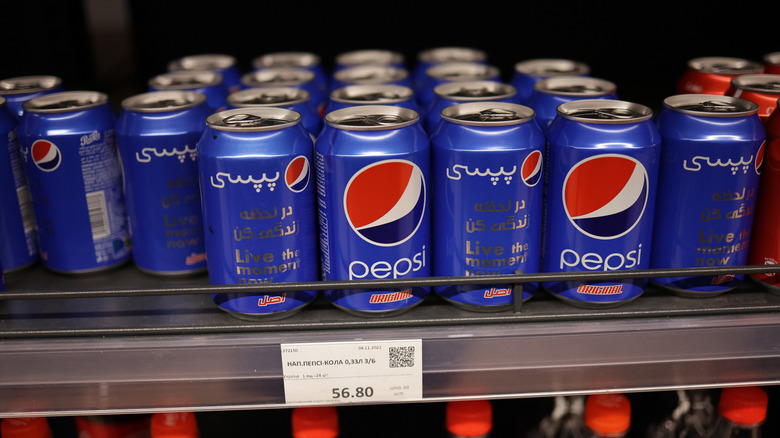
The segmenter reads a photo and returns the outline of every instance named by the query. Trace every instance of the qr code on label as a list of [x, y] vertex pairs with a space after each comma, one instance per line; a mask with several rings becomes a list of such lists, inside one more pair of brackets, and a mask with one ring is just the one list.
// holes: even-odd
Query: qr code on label
[[389, 347], [389, 364], [390, 368], [414, 367], [414, 358], [415, 346], [407, 346], [405, 347]]

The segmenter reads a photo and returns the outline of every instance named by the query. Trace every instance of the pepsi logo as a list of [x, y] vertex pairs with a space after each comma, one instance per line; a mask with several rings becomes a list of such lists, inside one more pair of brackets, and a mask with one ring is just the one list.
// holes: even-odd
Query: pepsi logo
[[296, 193], [302, 192], [308, 185], [311, 173], [309, 161], [306, 157], [301, 155], [293, 159], [288, 165], [285, 171], [285, 183], [290, 190]]
[[569, 172], [563, 184], [563, 202], [565, 211], [571, 223], [583, 234], [596, 239], [606, 240], [621, 237], [633, 229], [643, 216], [648, 196], [649, 185], [647, 171], [641, 163], [631, 157], [615, 154], [604, 154], [585, 159], [577, 163]]
[[344, 206], [347, 219], [351, 228], [364, 240], [378, 246], [393, 246], [401, 244], [412, 237], [423, 221], [427, 194], [424, 175], [420, 168], [412, 162], [404, 160], [385, 160], [364, 167], [351, 178], [346, 187], [344, 197]]
[[43, 171], [48, 172], [56, 170], [59, 166], [61, 162], [61, 153], [58, 147], [48, 140], [36, 140], [31, 147], [31, 154], [36, 167]]
[[754, 163], [754, 168], [757, 174], [761, 175], [761, 167], [763, 163], [765, 155], [765, 147], [766, 141], [763, 141], [759, 149], [756, 154], [756, 157]]
[[536, 185], [540, 181], [542, 173], [541, 171], [542, 167], [542, 153], [539, 151], [532, 151], [525, 159], [521, 167], [521, 176], [523, 181], [527, 186], [532, 187]]

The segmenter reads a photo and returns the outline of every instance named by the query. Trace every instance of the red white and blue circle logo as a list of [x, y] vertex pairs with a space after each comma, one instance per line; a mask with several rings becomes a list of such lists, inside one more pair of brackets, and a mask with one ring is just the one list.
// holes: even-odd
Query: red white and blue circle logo
[[563, 202], [565, 211], [571, 223], [583, 234], [596, 239], [606, 240], [620, 237], [628, 233], [638, 224], [644, 213], [648, 197], [649, 183], [646, 169], [640, 162], [628, 156], [615, 154], [604, 154], [585, 159], [577, 163], [569, 172], [563, 184]]
[[401, 244], [411, 238], [422, 223], [426, 204], [426, 187], [423, 173], [416, 164], [405, 160], [385, 160], [367, 166], [358, 171], [347, 184], [344, 196], [344, 207], [350, 227], [364, 240], [375, 245], [387, 247]]
[[761, 175], [761, 167], [763, 163], [765, 155], [765, 147], [766, 141], [764, 141], [761, 145], [756, 154], [756, 157], [754, 163], [754, 168], [757, 174]]
[[30, 153], [36, 166], [42, 171], [49, 172], [56, 170], [59, 166], [62, 159], [60, 149], [54, 144], [47, 140], [38, 140], [33, 143]]
[[288, 188], [295, 193], [300, 193], [307, 187], [310, 180], [311, 172], [309, 161], [305, 156], [301, 155], [293, 159], [288, 165], [285, 171], [285, 181]]
[[539, 151], [532, 151], [525, 159], [521, 167], [521, 176], [523, 181], [527, 186], [532, 187], [536, 185], [541, 180], [542, 170], [542, 153]]

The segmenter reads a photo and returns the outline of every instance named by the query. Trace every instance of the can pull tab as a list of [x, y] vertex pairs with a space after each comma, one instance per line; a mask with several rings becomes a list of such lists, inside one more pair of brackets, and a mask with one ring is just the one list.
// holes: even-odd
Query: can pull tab
[[33, 89], [39, 88], [41, 85], [38, 81], [30, 81], [20, 80], [10, 83], [4, 83], [0, 84], [0, 89], [13, 91], [17, 91]]
[[609, 119], [613, 120], [626, 119], [632, 119], [637, 115], [629, 109], [621, 108], [603, 108], [601, 109], [596, 109], [588, 111], [579, 112], [574, 114], [578, 117], [594, 119]]
[[188, 102], [178, 99], [163, 99], [159, 100], [146, 102], [139, 106], [145, 108], [171, 108], [186, 104]]
[[705, 101], [699, 105], [694, 108], [689, 109], [695, 110], [699, 110], [709, 112], [723, 112], [721, 113], [735, 112], [739, 110], [736, 105], [724, 102], [712, 101]]
[[372, 115], [367, 115], [349, 119], [342, 121], [343, 124], [361, 126], [374, 126], [393, 125], [406, 122], [406, 120], [400, 116], [380, 114], [370, 114]]
[[568, 86], [563, 86], [551, 88], [550, 87], [550, 91], [554, 92], [569, 93], [582, 94], [603, 92], [604, 90], [600, 87], [592, 85], [572, 85]]
[[271, 119], [252, 114], [234, 114], [227, 117], [223, 120], [223, 124], [227, 126], [238, 127], [257, 127], [275, 125], [285, 123], [283, 120]]
[[453, 96], [466, 97], [479, 97], [492, 96], [495, 94], [490, 92], [490, 91], [483, 87], [477, 88], [473, 88], [461, 87], [459, 90], [452, 94]]
[[770, 81], [763, 84], [763, 88], [768, 89], [766, 90], [776, 91], [780, 90], [780, 82], [774, 81]]
[[69, 99], [71, 100], [64, 100], [58, 101], [43, 105], [38, 106], [37, 109], [47, 110], [48, 109], [61, 109], [76, 108], [92, 104], [92, 101]]

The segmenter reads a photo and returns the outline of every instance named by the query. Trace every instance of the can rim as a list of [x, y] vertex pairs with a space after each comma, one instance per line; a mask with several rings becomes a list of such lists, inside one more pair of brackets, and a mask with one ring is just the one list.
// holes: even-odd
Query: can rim
[[426, 49], [418, 54], [418, 61], [426, 63], [443, 63], [456, 61], [475, 62], [483, 62], [487, 60], [487, 55], [485, 51], [471, 47], [453, 46], [445, 46]]
[[[326, 124], [337, 129], [352, 131], [378, 131], [398, 129], [413, 125], [419, 121], [419, 114], [414, 110], [402, 107], [385, 105], [363, 105], [345, 108], [333, 111], [327, 114], [324, 119]], [[376, 124], [370, 125], [359, 125], [345, 124], [344, 121], [361, 117], [368, 117], [375, 116], [392, 118], [387, 121], [380, 121]]]
[[311, 67], [321, 64], [321, 58], [314, 53], [301, 51], [288, 51], [286, 52], [276, 52], [264, 54], [253, 59], [252, 66], [257, 69], [264, 68], [275, 68], [280, 67], [274, 64], [279, 57], [285, 60], [281, 65], [281, 67], [298, 67], [302, 68]]
[[[523, 124], [535, 119], [535, 112], [532, 108], [522, 105], [512, 103], [500, 102], [470, 102], [450, 106], [445, 108], [441, 112], [442, 119], [455, 124], [471, 126], [507, 126]], [[519, 117], [517, 119], [503, 120], [466, 120], [457, 117], [472, 114], [479, 114], [496, 109], [510, 112]]]
[[[222, 111], [213, 114], [207, 117], [206, 122], [207, 126], [216, 130], [232, 132], [262, 132], [273, 131], [288, 128], [297, 124], [301, 121], [302, 115], [296, 111], [282, 108], [272, 107], [255, 107], [251, 108], [240, 108]], [[272, 120], [279, 123], [264, 125], [226, 125], [224, 121], [229, 118], [243, 115], [254, 117], [253, 121], [258, 121], [263, 119]]]
[[[770, 74], [763, 73], [759, 74], [748, 74], [736, 76], [731, 80], [731, 84], [734, 88], [745, 91], [751, 91], [764, 94], [780, 94], [780, 74]], [[774, 83], [778, 85], [778, 87], [774, 89], [769, 89], [758, 86], [770, 83]]]
[[[482, 80], [487, 78], [500, 76], [500, 72], [497, 67], [492, 65], [472, 62], [449, 62], [439, 64], [429, 67], [426, 71], [426, 76], [437, 79], [452, 81], [471, 80]], [[451, 76], [450, 72], [465, 72], [463, 75]]]
[[[563, 103], [557, 107], [557, 114], [562, 117], [571, 120], [583, 123], [594, 124], [625, 124], [642, 122], [651, 119], [653, 114], [652, 110], [647, 106], [627, 101], [606, 99], [584, 99]], [[580, 115], [586, 111], [603, 116], [605, 118], [587, 117]]]
[[[680, 113], [704, 117], [717, 117], [721, 118], [734, 117], [743, 117], [758, 113], [759, 105], [751, 101], [735, 97], [711, 94], [680, 94], [665, 98], [663, 102], [664, 108]], [[705, 105], [711, 103], [718, 105], [733, 105], [737, 111], [730, 112], [716, 111], [701, 111], [681, 107], [689, 105]]]
[[[331, 92], [330, 99], [335, 102], [346, 104], [353, 104], [357, 103], [361, 105], [374, 104], [395, 104], [407, 101], [413, 97], [414, 93], [412, 89], [405, 86], [390, 84], [359, 84], [355, 85], [349, 85], [337, 89]], [[380, 101], [365, 101], [352, 98], [354, 96], [369, 92], [374, 93], [384, 92], [398, 96], [394, 98], [384, 98]]]
[[[745, 74], [758, 73], [764, 69], [762, 65], [754, 61], [742, 58], [730, 57], [719, 57], [699, 57], [689, 60], [687, 64], [689, 68], [695, 71], [706, 73], [721, 75]], [[712, 71], [709, 65], [715, 63], [722, 63], [735, 65], [733, 68], [721, 69], [717, 71]], [[735, 67], [743, 64], [746, 68]]]
[[[32, 75], [30, 76], [19, 76], [0, 80], [0, 95], [20, 95], [33, 93], [52, 89], [61, 85], [62, 79], [56, 76], [50, 75]], [[43, 82], [48, 82], [48, 84], [46, 85], [33, 88], [17, 89], [9, 89], [3, 88], [3, 84], [12, 83], [17, 83], [21, 81], [36, 81]]]
[[[272, 87], [255, 87], [237, 91], [228, 96], [227, 103], [232, 106], [241, 108], [264, 107], [291, 106], [301, 104], [310, 100], [310, 93], [302, 88], [290, 87]], [[254, 97], [258, 94], [269, 95], [289, 96], [289, 100], [280, 102], [268, 103], [253, 103], [240, 100], [243, 98], [249, 99]]]
[[[267, 68], [244, 74], [241, 78], [241, 84], [254, 88], [263, 87], [274, 87], [300, 85], [314, 81], [315, 76], [314, 72], [303, 68], [294, 68], [280, 67], [278, 68]], [[261, 77], [285, 73], [292, 75], [290, 79], [284, 77], [285, 81], [263, 82]]]
[[[409, 72], [405, 69], [400, 68], [389, 65], [379, 65], [368, 64], [364, 65], [359, 65], [342, 69], [334, 73], [334, 79], [341, 82], [356, 84], [363, 84], [368, 85], [375, 84], [379, 84], [403, 80], [409, 77]], [[360, 77], [373, 72], [380, 73], [364, 78]], [[387, 73], [384, 75], [381, 73]]]
[[[586, 64], [582, 62], [563, 58], [539, 58], [521, 61], [515, 64], [514, 68], [516, 73], [534, 77], [552, 77], [559, 76], [586, 75], [590, 73], [590, 67]], [[555, 71], [548, 71], [548, 69], [557, 66], [567, 66]]]
[[[435, 95], [448, 99], [456, 101], [468, 102], [497, 100], [504, 99], [508, 99], [517, 94], [517, 90], [514, 86], [500, 82], [494, 81], [483, 81], [461, 81], [449, 82], [438, 85], [433, 90]], [[491, 91], [495, 90], [497, 94], [489, 96], [460, 96], [451, 94], [455, 91], [463, 89], [465, 87], [470, 87], [477, 88], [482, 87]]]
[[[132, 96], [122, 100], [121, 107], [128, 111], [144, 113], [163, 113], [183, 110], [195, 107], [205, 102], [207, 97], [204, 94], [186, 90], [162, 90], [158, 91], [153, 91]], [[177, 100], [177, 102], [165, 107], [156, 107], [144, 106], [144, 103], [162, 102], [166, 100]]]
[[[152, 89], [159, 90], [187, 90], [196, 88], [212, 86], [220, 83], [224, 80], [221, 74], [211, 70], [180, 70], [165, 73], [158, 75], [149, 80], [148, 84]], [[171, 79], [179, 77], [184, 78], [191, 78], [201, 81], [195, 84], [190, 83], [182, 84], [175, 84], [160, 82], [164, 80]]]
[[766, 64], [775, 66], [780, 65], [780, 51], [775, 52], [767, 53], [763, 58], [764, 63]]
[[[23, 103], [23, 109], [25, 112], [38, 113], [50, 113], [48, 114], [74, 112], [89, 109], [103, 105], [108, 103], [108, 97], [105, 93], [94, 91], [65, 91], [63, 92], [51, 93], [28, 100]], [[64, 108], [45, 108], [45, 106], [64, 101], [65, 99], [82, 100], [85, 102], [77, 105]]]
[[219, 69], [226, 69], [236, 65], [236, 57], [226, 54], [196, 54], [182, 57], [172, 61], [168, 65], [168, 71], [193, 71]]
[[339, 54], [335, 60], [336, 65], [343, 66], [352, 66], [372, 64], [375, 65], [383, 65], [400, 64], [404, 62], [404, 58], [402, 54], [396, 51], [381, 49], [360, 49]]
[[[597, 78], [581, 76], [558, 76], [544, 79], [534, 83], [534, 90], [542, 93], [561, 96], [567, 96], [578, 97], [583, 96], [587, 97], [594, 96], [603, 96], [617, 92], [617, 88], [616, 84], [607, 80]], [[575, 86], [578, 85], [590, 85], [601, 90], [585, 90], [581, 92], [557, 90], [555, 87]]]

